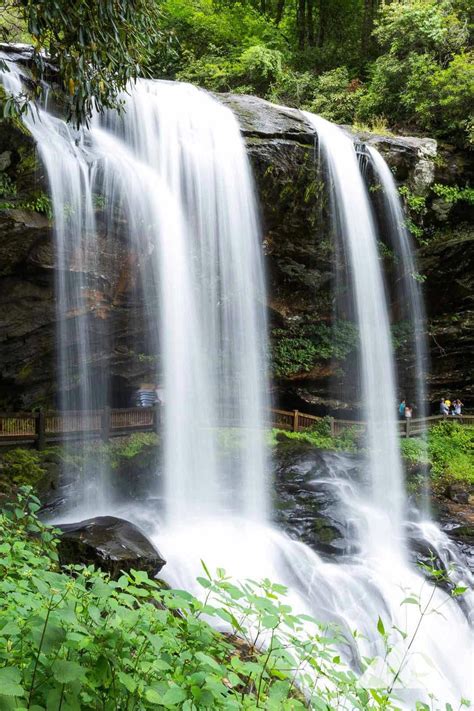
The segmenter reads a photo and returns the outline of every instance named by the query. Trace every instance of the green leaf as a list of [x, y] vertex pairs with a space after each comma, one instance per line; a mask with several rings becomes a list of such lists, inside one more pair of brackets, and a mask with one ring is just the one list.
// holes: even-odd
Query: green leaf
[[209, 570], [206, 565], [204, 561], [201, 558], [201, 561], [200, 561], [206, 575], [209, 580], [212, 581], [212, 577]]
[[0, 669], [0, 694], [6, 696], [12, 696], [19, 697], [24, 696], [25, 693], [23, 687], [21, 686], [22, 676], [20, 669], [17, 667], [8, 667]]
[[380, 616], [379, 616], [377, 624], [377, 629], [380, 635], [385, 636], [386, 633], [385, 630], [383, 622]]
[[209, 666], [216, 671], [220, 673], [222, 670], [221, 665], [214, 659], [210, 656], [202, 652], [198, 652], [195, 654], [195, 658], [205, 665]]
[[279, 626], [280, 621], [278, 616], [276, 615], [263, 615], [261, 620], [262, 624], [265, 629], [274, 629]]
[[117, 676], [120, 681], [130, 693], [134, 693], [137, 687], [137, 683], [131, 674], [127, 674], [123, 672], [118, 672]]
[[79, 663], [73, 661], [63, 660], [57, 660], [53, 665], [52, 669], [54, 678], [61, 683], [66, 684], [84, 678], [86, 671]]
[[410, 596], [402, 600], [401, 605], [406, 604], [412, 604], [419, 605], [419, 601], [416, 597], [412, 596]]
[[147, 700], [151, 703], [156, 704], [162, 704], [163, 700], [163, 696], [154, 689], [150, 687], [145, 690], [145, 696]]
[[164, 706], [172, 707], [183, 702], [187, 696], [186, 692], [180, 687], [178, 685], [174, 685], [168, 689], [161, 701]]

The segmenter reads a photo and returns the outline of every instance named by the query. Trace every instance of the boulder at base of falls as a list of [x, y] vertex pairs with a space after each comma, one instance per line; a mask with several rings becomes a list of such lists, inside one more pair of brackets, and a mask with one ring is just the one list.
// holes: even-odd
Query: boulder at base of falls
[[76, 564], [94, 565], [116, 579], [121, 575], [122, 571], [141, 570], [147, 572], [149, 576], [154, 576], [159, 572], [166, 562], [158, 551], [147, 538], [138, 527], [128, 521], [118, 518], [109, 516], [101, 516], [70, 524], [60, 524], [56, 526], [62, 533], [59, 545], [59, 558], [61, 565]]

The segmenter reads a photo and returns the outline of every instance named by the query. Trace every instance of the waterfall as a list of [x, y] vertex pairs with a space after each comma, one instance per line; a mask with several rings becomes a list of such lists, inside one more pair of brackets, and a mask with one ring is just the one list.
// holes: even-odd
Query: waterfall
[[[74, 133], [66, 123], [40, 107], [23, 118], [37, 143], [47, 174], [54, 210], [57, 271], [59, 403], [62, 410], [71, 410], [71, 383], [75, 383], [75, 405], [83, 413], [105, 405], [111, 396], [106, 364], [92, 372], [91, 353], [109, 353], [114, 346], [108, 330], [108, 310], [114, 306], [113, 285], [102, 284], [102, 269], [117, 273], [121, 267], [121, 247], [137, 257], [133, 266], [140, 274], [140, 286], [146, 306], [148, 352], [160, 355], [154, 382], [161, 385], [166, 404], [163, 430], [166, 515], [170, 523], [227, 513], [265, 521], [267, 514], [266, 456], [262, 426], [267, 410], [265, 292], [254, 191], [239, 126], [231, 111], [204, 92], [185, 84], [140, 81], [122, 97], [127, 113], [96, 116], [90, 129]], [[105, 455], [101, 459], [97, 477], [89, 473], [99, 467], [83, 441], [83, 476], [72, 516], [101, 514], [113, 500], [113, 485]], [[232, 461], [219, 457], [217, 431], [223, 425], [232, 425], [239, 434]], [[17, 95], [21, 90], [21, 72], [14, 63], [4, 80], [7, 89]], [[98, 195], [103, 201], [100, 224], [96, 224], [94, 199]], [[115, 233], [117, 245], [111, 244], [108, 235]], [[110, 263], [106, 267], [100, 263], [104, 255]], [[66, 283], [68, 270], [76, 277]]]
[[[368, 487], [359, 503], [360, 491], [350, 491], [351, 502], [346, 500], [346, 507], [359, 522], [357, 534], [361, 548], [359, 560], [373, 567], [373, 575], [383, 575], [378, 587], [391, 611], [392, 620], [398, 618], [401, 599], [396, 592], [396, 585], [417, 587], [416, 577], [407, 564], [406, 528], [415, 530], [415, 538], [421, 540], [445, 562], [463, 567], [446, 538], [432, 523], [406, 523], [405, 496], [396, 417], [396, 382], [387, 304], [377, 245], [378, 236], [370, 204], [368, 191], [363, 179], [353, 141], [344, 131], [318, 116], [304, 112], [306, 118], [317, 132], [320, 161], [326, 173], [330, 194], [331, 220], [339, 230], [347, 260], [359, 332], [361, 371], [360, 375], [367, 428], [367, 471]], [[404, 273], [413, 278], [415, 270], [411, 247], [394, 181], [385, 162], [377, 151], [369, 149], [376, 173], [382, 183], [393, 241], [397, 243]], [[419, 402], [424, 404], [424, 315], [419, 291], [410, 281], [407, 288], [410, 311], [410, 322], [415, 331], [415, 355]], [[437, 638], [439, 631], [424, 638], [421, 648], [428, 649], [439, 670], [448, 668], [449, 661]], [[457, 677], [460, 689], [467, 681], [469, 672], [464, 668], [464, 678], [453, 666], [446, 678], [445, 694], [450, 681]], [[464, 643], [467, 657], [472, 644], [467, 626], [460, 624], [465, 630]], [[474, 609], [472, 595], [468, 593], [466, 603], [471, 615]], [[449, 616], [457, 617], [455, 606], [451, 603]], [[456, 641], [448, 637], [454, 654]], [[431, 591], [434, 597], [440, 591]]]
[[[426, 372], [427, 354], [425, 328], [426, 323], [424, 306], [411, 237], [406, 225], [406, 220], [393, 174], [382, 156], [374, 147], [368, 146], [367, 149], [373, 166], [376, 182], [378, 181], [381, 187], [383, 212], [386, 222], [390, 241], [396, 257], [398, 276], [396, 288], [397, 290], [396, 299], [402, 306], [405, 318], [410, 327], [409, 344], [410, 352], [414, 354], [414, 369], [416, 408], [414, 417], [423, 417], [427, 415]], [[426, 466], [424, 476], [423, 508], [429, 511], [428, 485]]]
[[368, 453], [368, 466], [370, 483], [368, 502], [372, 509], [367, 517], [367, 530], [366, 547], [377, 557], [384, 555], [401, 555], [405, 549], [401, 541], [404, 512], [403, 479], [396, 421], [396, 392], [390, 332], [383, 280], [378, 260], [376, 232], [366, 188], [360, 174], [359, 165], [353, 143], [338, 127], [319, 117], [305, 112], [306, 117], [317, 131], [322, 161], [328, 172], [331, 186], [331, 210], [333, 223], [338, 224], [349, 256], [350, 273], [360, 338], [362, 396], [367, 424]]
[[[91, 178], [91, 156], [85, 145], [86, 134], [74, 130], [62, 120], [40, 106], [34, 105], [22, 116], [23, 121], [35, 140], [39, 154], [46, 171], [54, 214], [55, 301], [57, 326], [57, 344], [56, 355], [59, 410], [75, 411], [74, 425], [82, 424], [86, 430], [87, 413], [103, 406], [107, 400], [108, 377], [105, 369], [100, 369], [93, 383], [91, 368], [92, 340], [99, 342], [101, 352], [107, 352], [107, 322], [102, 319], [97, 295], [102, 288], [93, 199], [93, 182]], [[64, 478], [68, 484], [73, 478], [76, 492], [75, 508], [84, 512], [105, 510], [108, 500], [107, 462], [100, 451], [93, 453], [86, 445], [86, 434], [72, 449], [67, 443], [67, 428], [64, 432], [66, 455], [68, 460], [79, 452], [79, 466], [74, 468], [74, 476], [71, 466], [64, 467]], [[2, 52], [0, 56], [7, 64], [10, 70], [2, 75], [2, 83], [13, 96], [21, 96], [28, 71], [12, 61], [12, 56]], [[94, 470], [99, 476], [91, 475]]]
[[[141, 82], [124, 98], [126, 111], [122, 119], [109, 112], [105, 121], [108, 131], [121, 136], [128, 149], [149, 169], [151, 177], [160, 178], [178, 204], [182, 221], [178, 238], [159, 228], [152, 238], [157, 261], [157, 280], [160, 284], [162, 368], [166, 405], [165, 430], [165, 496], [169, 519], [177, 522], [225, 512], [255, 519], [267, 518], [266, 464], [261, 425], [266, 409], [266, 330], [264, 304], [265, 293], [254, 192], [240, 129], [232, 113], [204, 92], [188, 85], [162, 82]], [[240, 429], [240, 441], [232, 464], [218, 457], [216, 429], [226, 423]], [[148, 186], [144, 186], [144, 200], [150, 200]], [[152, 200], [164, 201], [158, 194]]]
[[[340, 559], [327, 561], [305, 545], [288, 537], [270, 522], [265, 443], [266, 355], [265, 291], [253, 184], [238, 125], [232, 113], [208, 94], [188, 85], [141, 80], [124, 95], [125, 115], [96, 116], [90, 128], [75, 132], [45, 104], [24, 117], [46, 168], [54, 208], [57, 273], [59, 379], [62, 408], [74, 400], [83, 411], [109, 401], [113, 385], [108, 375], [110, 354], [120, 342], [121, 334], [110, 329], [110, 312], [124, 300], [119, 274], [134, 274], [123, 308], [124, 328], [133, 329], [141, 299], [145, 304], [145, 336], [139, 348], [154, 361], [152, 376], [164, 391], [164, 488], [160, 490], [158, 476], [145, 502], [116, 502], [106, 459], [96, 480], [84, 477], [80, 504], [70, 517], [113, 512], [143, 524], [168, 560], [164, 575], [171, 584], [196, 591], [201, 559], [211, 568], [225, 565], [234, 577], [270, 578], [289, 587], [288, 600], [295, 610], [338, 625], [346, 637], [340, 653], [347, 665], [361, 674], [360, 659], [376, 657], [373, 673], [387, 680], [406, 654], [406, 663], [395, 691], [403, 708], [414, 709], [414, 700], [429, 700], [429, 694], [458, 705], [461, 695], [469, 696], [469, 625], [461, 609], [442, 589], [435, 589], [409, 564], [405, 541], [405, 499], [396, 428], [396, 392], [386, 303], [370, 204], [352, 143], [343, 132], [321, 119], [306, 115], [317, 130], [333, 196], [332, 210], [347, 243], [362, 352], [362, 383], [368, 423], [369, 454], [362, 481], [350, 478], [342, 460], [314, 485], [333, 487], [342, 516], [351, 523], [351, 548]], [[412, 591], [444, 612], [419, 625], [418, 608], [400, 603]], [[8, 91], [20, 93], [22, 70], [12, 63], [12, 72], [2, 79]], [[376, 628], [379, 615], [383, 620], [393, 648], [389, 655]], [[223, 454], [219, 440], [230, 436], [232, 446]], [[423, 535], [430, 541], [436, 537], [426, 524]], [[91, 362], [96, 353], [104, 353], [104, 362]]]

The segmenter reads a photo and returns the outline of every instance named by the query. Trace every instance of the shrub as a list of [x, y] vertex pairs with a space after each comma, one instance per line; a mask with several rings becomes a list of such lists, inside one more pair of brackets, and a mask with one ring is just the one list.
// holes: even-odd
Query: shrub
[[272, 84], [267, 94], [267, 98], [271, 101], [275, 103], [298, 108], [307, 106], [309, 107], [316, 91], [317, 84], [317, 80], [315, 76], [309, 72], [296, 72], [289, 69], [284, 69]]
[[474, 485], [474, 428], [464, 426], [456, 422], [447, 421], [438, 424], [430, 430], [428, 438], [428, 454], [432, 467], [433, 478], [459, 480]]
[[244, 50], [240, 57], [240, 63], [242, 71], [242, 77], [243, 83], [248, 84], [254, 87], [256, 92], [264, 95], [268, 90], [271, 84], [279, 80], [282, 74], [282, 66], [283, 58], [280, 51], [271, 49], [261, 45], [255, 45]]
[[451, 481], [462, 481], [469, 485], [474, 485], [474, 428], [464, 426], [457, 422], [447, 421], [436, 425], [428, 431], [426, 442], [419, 438], [401, 439], [401, 449], [403, 457], [409, 462], [429, 465], [434, 484], [445, 484]]
[[299, 432], [294, 432], [276, 429], [272, 430], [272, 437], [271, 444], [275, 445], [280, 438], [304, 442], [308, 443], [318, 449], [344, 451], [353, 453], [360, 451], [359, 444], [360, 435], [356, 428], [347, 428], [340, 434], [336, 436], [331, 436], [330, 431], [330, 418], [322, 418], [313, 428]]
[[120, 459], [132, 459], [142, 452], [145, 449], [159, 446], [160, 438], [155, 432], [141, 432], [139, 433], [135, 433], [125, 438], [114, 441], [109, 444], [112, 461], [116, 461]]
[[45, 474], [46, 470], [42, 463], [42, 457], [37, 451], [29, 449], [18, 448], [9, 451], [2, 455], [0, 462], [0, 486], [5, 491], [10, 491], [12, 487], [16, 487], [24, 485], [30, 485], [35, 486]]
[[360, 82], [352, 80], [347, 67], [340, 67], [324, 73], [319, 76], [316, 82], [315, 96], [309, 107], [311, 111], [337, 123], [352, 123], [363, 91]]

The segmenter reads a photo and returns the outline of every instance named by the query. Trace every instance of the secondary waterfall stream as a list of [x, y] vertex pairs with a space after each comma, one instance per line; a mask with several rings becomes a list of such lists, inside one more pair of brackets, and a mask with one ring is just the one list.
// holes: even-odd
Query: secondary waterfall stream
[[[383, 678], [409, 654], [396, 691], [406, 709], [429, 694], [457, 705], [462, 695], [469, 697], [469, 654], [471, 639], [467, 619], [456, 602], [417, 573], [408, 559], [405, 531], [405, 492], [394, 418], [396, 389], [386, 303], [370, 203], [351, 140], [341, 130], [310, 114], [305, 116], [318, 132], [322, 159], [329, 174], [334, 218], [339, 221], [349, 255], [362, 355], [362, 386], [368, 422], [368, 459], [362, 482], [347, 479], [336, 466], [325, 483], [336, 489], [343, 514], [353, 522], [352, 551], [329, 563], [303, 543], [292, 540], [271, 524], [264, 427], [266, 402], [266, 338], [264, 283], [254, 189], [237, 120], [215, 99], [190, 85], [140, 81], [124, 98], [127, 113], [95, 118], [91, 128], [75, 132], [44, 106], [23, 119], [34, 137], [47, 173], [54, 208], [57, 269], [59, 376], [64, 408], [70, 407], [72, 369], [79, 375], [74, 397], [78, 411], [91, 409], [108, 401], [110, 381], [105, 371], [101, 379], [92, 378], [91, 339], [99, 339], [103, 349], [110, 348], [116, 335], [109, 331], [106, 313], [111, 304], [102, 302], [96, 288], [109, 271], [124, 269], [121, 244], [133, 258], [128, 267], [136, 276], [135, 292], [147, 301], [147, 353], [161, 356], [154, 377], [164, 388], [164, 488], [152, 490], [143, 506], [120, 504], [119, 513], [145, 525], [167, 558], [166, 577], [171, 584], [194, 590], [202, 558], [210, 568], [225, 566], [234, 577], [266, 577], [287, 585], [293, 609], [339, 624], [348, 638], [340, 654], [357, 669], [357, 658], [376, 657], [373, 673]], [[118, 511], [106, 459], [98, 482], [83, 480], [80, 501], [69, 502], [70, 518]], [[401, 603], [411, 590], [444, 611], [421, 624], [411, 647], [406, 650], [419, 621], [418, 609]], [[222, 458], [219, 451], [220, 423], [230, 421], [239, 434], [232, 458]], [[21, 92], [21, 71], [15, 64], [2, 81], [11, 93]], [[434, 523], [418, 528], [435, 550], [445, 546]], [[394, 649], [387, 657], [376, 625], [382, 617]], [[65, 271], [75, 273], [74, 287], [66, 286]]]

